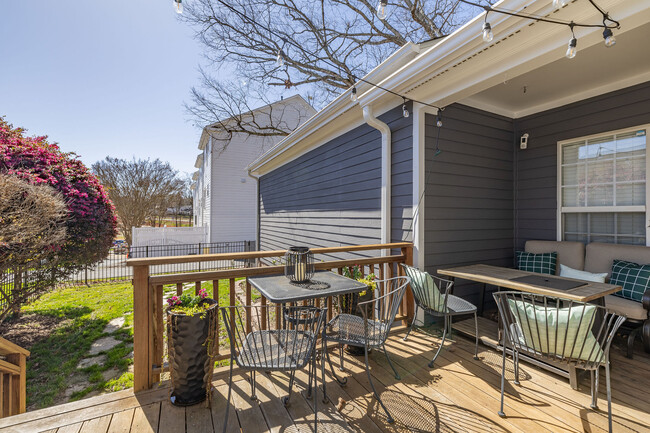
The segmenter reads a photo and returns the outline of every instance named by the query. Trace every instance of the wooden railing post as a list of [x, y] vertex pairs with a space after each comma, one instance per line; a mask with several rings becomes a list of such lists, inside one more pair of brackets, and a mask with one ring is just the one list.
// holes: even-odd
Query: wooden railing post
[[134, 391], [136, 392], [145, 390], [151, 388], [153, 376], [152, 371], [152, 355], [150, 351], [153, 340], [153, 335], [150, 325], [153, 320], [153, 314], [151, 300], [151, 291], [149, 287], [149, 265], [134, 266], [133, 275], [134, 307]]
[[0, 418], [23, 413], [26, 411], [26, 358], [29, 356], [30, 352], [0, 337], [0, 355], [4, 356], [5, 360], [0, 360]]
[[[406, 315], [410, 323], [412, 319], [414, 314], [414, 308], [415, 308], [413, 295], [410, 285], [407, 289], [405, 298], [407, 303], [406, 307]], [[411, 266], [413, 265], [413, 247], [411, 244], [410, 246], [402, 247], [401, 250], [402, 253], [405, 257], [404, 264]], [[399, 269], [399, 275], [405, 275], [401, 267]]]

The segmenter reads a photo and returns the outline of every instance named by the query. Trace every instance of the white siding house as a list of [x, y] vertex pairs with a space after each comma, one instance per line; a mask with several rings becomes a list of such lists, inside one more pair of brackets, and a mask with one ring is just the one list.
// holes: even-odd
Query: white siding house
[[[259, 136], [241, 133], [233, 133], [226, 141], [224, 129], [232, 119], [228, 119], [208, 126], [204, 128], [198, 147], [201, 151], [196, 160], [195, 167], [199, 170], [193, 174], [194, 218], [194, 225], [207, 227], [209, 242], [225, 242], [255, 240], [257, 236], [257, 205], [258, 193], [256, 180], [248, 176], [247, 167], [279, 141], [283, 136]], [[257, 109], [243, 115], [254, 116], [261, 129], [265, 126], [260, 119], [273, 119], [275, 125], [281, 124], [289, 130], [294, 129], [315, 114], [315, 111], [299, 94]]]

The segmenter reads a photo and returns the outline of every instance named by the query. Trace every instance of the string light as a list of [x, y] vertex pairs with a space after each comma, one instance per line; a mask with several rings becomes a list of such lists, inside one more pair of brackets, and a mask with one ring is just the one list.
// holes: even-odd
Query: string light
[[608, 47], [612, 47], [616, 44], [616, 40], [611, 29], [610, 28], [606, 28], [603, 32], [603, 37], [605, 41], [605, 45]]
[[483, 30], [482, 34], [483, 40], [484, 42], [488, 43], [492, 41], [494, 36], [493, 35], [490, 23], [488, 22], [487, 21], [488, 11], [485, 16], [485, 22], [484, 22], [482, 30]]
[[352, 102], [356, 102], [357, 100], [357, 91], [356, 87], [353, 87], [352, 89], [350, 98]]
[[439, 109], [436, 118], [436, 125], [439, 129], [440, 128], [443, 126], [442, 117], [442, 113], [443, 109]]
[[276, 66], [279, 68], [283, 66], [284, 66], [284, 53], [282, 49], [279, 49], [278, 52], [276, 59]]
[[403, 98], [402, 113], [404, 118], [408, 118], [410, 114], [408, 108], [407, 110], [406, 102], [407, 102], [406, 98]]
[[176, 10], [178, 14], [182, 14], [183, 10], [182, 0], [174, 0], [174, 5]]
[[376, 11], [377, 16], [380, 20], [384, 20], [387, 16], [386, 9], [388, 3], [387, 0], [379, 0]]
[[577, 50], [577, 40], [574, 33], [573, 26], [571, 26], [572, 37], [571, 38], [568, 44], [567, 50], [566, 52], [566, 56], [568, 59], [572, 59], [576, 56]]

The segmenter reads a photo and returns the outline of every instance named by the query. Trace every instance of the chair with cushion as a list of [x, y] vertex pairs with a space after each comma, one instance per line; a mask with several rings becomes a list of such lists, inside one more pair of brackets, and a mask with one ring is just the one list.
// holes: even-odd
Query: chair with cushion
[[478, 359], [477, 353], [478, 349], [478, 330], [477, 307], [469, 302], [450, 293], [453, 286], [452, 281], [433, 276], [428, 273], [407, 265], [401, 264], [407, 276], [411, 278], [411, 284], [416, 306], [412, 323], [403, 341], [406, 341], [411, 331], [414, 327], [419, 309], [435, 317], [442, 317], [444, 320], [442, 340], [433, 358], [428, 364], [430, 368], [433, 368], [435, 361], [443, 348], [447, 333], [451, 331], [452, 317], [458, 315], [474, 314], [476, 334], [475, 352], [474, 359]]
[[518, 366], [519, 354], [543, 361], [571, 365], [591, 372], [591, 407], [596, 409], [600, 366], [605, 367], [609, 425], [609, 431], [612, 431], [609, 351], [613, 337], [625, 318], [601, 306], [522, 292], [509, 291], [493, 293], [503, 325], [503, 358], [501, 384], [501, 403], [499, 415], [505, 418], [504, 407], [505, 369], [506, 353], [511, 349], [514, 361], [515, 384], [519, 385], [519, 370]]
[[[312, 390], [316, 390], [316, 363], [315, 348], [325, 315], [323, 309], [307, 306], [283, 308], [283, 329], [270, 330], [268, 315], [262, 314], [265, 306], [232, 306], [220, 308], [230, 343], [230, 368], [227, 406], [223, 429], [226, 432], [232, 389], [233, 367], [236, 361], [239, 368], [250, 371], [251, 379], [251, 399], [256, 399], [256, 371], [286, 371], [290, 373], [288, 395], [281, 399], [285, 406], [289, 404], [296, 371], [309, 365], [309, 374], [307, 396], [311, 396]], [[317, 399], [314, 397], [314, 429], [317, 430]], [[247, 317], [251, 318], [251, 323], [246, 322]]]
[[[326, 345], [328, 341], [364, 348], [365, 365], [366, 373], [374, 395], [386, 414], [388, 423], [392, 423], [393, 419], [376, 390], [369, 369], [368, 350], [381, 347], [395, 375], [396, 380], [400, 378], [391, 361], [385, 348], [385, 343], [409, 282], [409, 277], [396, 277], [376, 282], [379, 295], [371, 300], [358, 303], [357, 307], [363, 317], [351, 314], [340, 314], [335, 317], [324, 327], [322, 342], [324, 355], [327, 359], [333, 376], [339, 384], [346, 385], [347, 378], [340, 379], [335, 372]], [[324, 359], [321, 363], [322, 372], [323, 402], [327, 401]]]

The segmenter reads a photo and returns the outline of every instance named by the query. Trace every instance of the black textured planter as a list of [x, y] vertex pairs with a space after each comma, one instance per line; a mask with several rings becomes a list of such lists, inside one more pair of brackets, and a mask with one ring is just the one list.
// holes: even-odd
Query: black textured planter
[[208, 346], [206, 342], [209, 335], [210, 324], [217, 314], [216, 302], [211, 299], [204, 299], [201, 303], [208, 303], [212, 305], [207, 311], [191, 316], [180, 314], [171, 313], [167, 310], [169, 362], [170, 373], [172, 377], [171, 403], [176, 406], [190, 406], [206, 400], [206, 385], [210, 384], [211, 375], [213, 371], [208, 353]]

